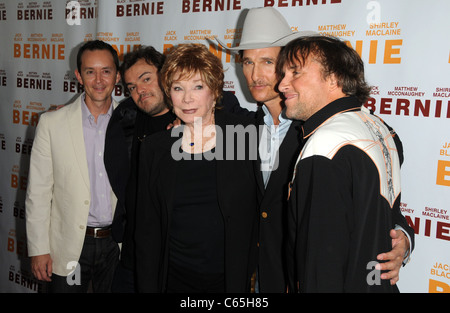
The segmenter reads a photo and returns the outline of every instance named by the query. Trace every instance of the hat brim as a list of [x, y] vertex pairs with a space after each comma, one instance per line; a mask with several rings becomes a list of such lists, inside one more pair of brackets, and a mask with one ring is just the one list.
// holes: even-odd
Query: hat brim
[[298, 31], [300, 32], [295, 32], [286, 36], [281, 38], [274, 42], [269, 42], [249, 43], [245, 43], [241, 45], [233, 47], [229, 47], [224, 43], [222, 42], [215, 36], [216, 41], [225, 49], [234, 52], [238, 52], [239, 50], [260, 49], [272, 47], [280, 47], [284, 46], [291, 41], [298, 38], [302, 37], [315, 36], [320, 35], [316, 32], [310, 31]]
[[299, 31], [288, 35], [274, 42], [269, 46], [272, 47], [281, 47], [286, 45], [293, 40], [303, 37], [319, 36], [319, 33], [312, 31]]
[[249, 43], [245, 43], [241, 45], [233, 47], [229, 47], [224, 43], [220, 41], [217, 37], [215, 37], [216, 41], [224, 48], [228, 50], [237, 52], [240, 50], [259, 49], [266, 48], [271, 46], [272, 42], [267, 42]]

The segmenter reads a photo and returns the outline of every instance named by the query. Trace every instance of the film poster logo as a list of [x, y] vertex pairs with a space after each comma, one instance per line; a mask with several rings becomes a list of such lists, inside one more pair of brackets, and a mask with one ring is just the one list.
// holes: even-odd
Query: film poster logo
[[[210, 29], [191, 29], [185, 34], [178, 34], [176, 30], [169, 29], [165, 31], [163, 49], [163, 53], [166, 54], [170, 53], [170, 52], [174, 46], [174, 42], [179, 41], [185, 42], [200, 43], [206, 40], [210, 42], [209, 46], [209, 50], [224, 63], [231, 63], [232, 58], [232, 54], [226, 51], [219, 45], [214, 44], [215, 38], [219, 36]], [[227, 34], [236, 33], [236, 37], [240, 37], [241, 29], [237, 30], [233, 29], [227, 29]], [[231, 43], [226, 44], [231, 48]], [[227, 35], [231, 38], [231, 35]], [[237, 63], [239, 60], [236, 60]]]
[[49, 38], [42, 33], [32, 33], [26, 37], [21, 33], [16, 33], [14, 37], [13, 52], [13, 57], [16, 58], [50, 60], [65, 60], [65, 50], [64, 37], [62, 33], [52, 33]]
[[[437, 261], [430, 269], [430, 274], [433, 278], [429, 278], [429, 293], [450, 293], [450, 264], [445, 263]], [[446, 282], [441, 281], [446, 279]]]
[[2, 150], [6, 150], [6, 139], [5, 135], [6, 134], [0, 133], [0, 149]]
[[440, 149], [439, 156], [439, 161], [438, 159], [436, 184], [442, 186], [450, 187], [450, 141], [445, 141], [442, 145]]
[[69, 71], [65, 74], [63, 81], [63, 93], [79, 94], [83, 92], [84, 92], [84, 87], [78, 81], [74, 73]]
[[[440, 208], [429, 206], [424, 207], [421, 212], [421, 216], [416, 215], [413, 219], [411, 216], [416, 210], [408, 206], [408, 203], [401, 203], [400, 207], [402, 212], [410, 225], [414, 230], [415, 234], [422, 235], [426, 237], [433, 237], [440, 240], [450, 241], [450, 213], [448, 209]], [[449, 264], [444, 262], [436, 261], [429, 270], [430, 277], [429, 282], [429, 293], [450, 293], [450, 271]]]
[[[432, 237], [441, 240], [450, 241], [450, 215], [449, 210], [430, 206], [424, 207], [421, 212], [421, 216], [411, 217], [417, 209], [412, 208], [406, 203], [401, 203], [400, 208], [409, 224], [413, 229], [416, 235], [422, 235], [426, 237]], [[444, 262], [436, 262], [429, 270], [429, 274], [432, 276], [429, 280], [429, 292], [432, 293], [442, 293], [440, 292], [450, 293], [450, 272], [449, 265]]]
[[[126, 32], [125, 37], [122, 41], [117, 37], [113, 37], [112, 41], [117, 42], [111, 44], [113, 48], [117, 51], [118, 55], [120, 61], [123, 61], [124, 55], [131, 52], [139, 49], [141, 45], [141, 35], [139, 31], [128, 31], [130, 32]], [[113, 36], [113, 33], [102, 33], [103, 36]], [[99, 33], [96, 35], [99, 36]], [[123, 42], [125, 43], [120, 43]]]
[[25, 288], [31, 291], [34, 291], [38, 293], [42, 292], [45, 288], [42, 282], [34, 278], [31, 272], [23, 269], [19, 269], [17, 270], [15, 265], [10, 265], [9, 270], [8, 278], [10, 282], [15, 284], [20, 287]]
[[6, 70], [2, 69], [0, 69], [0, 87], [7, 87], [7, 79]]
[[[319, 25], [317, 30], [319, 34], [336, 37], [346, 38], [349, 37], [354, 37], [356, 32], [354, 29], [349, 27], [348, 24], [326, 24], [322, 25]], [[361, 53], [361, 51], [358, 52]], [[297, 30], [298, 32], [298, 27]]]
[[66, 0], [65, 18], [68, 25], [70, 26], [77, 25], [81, 25], [81, 21], [84, 20], [96, 19], [98, 16], [98, 9], [97, 0], [92, 1], [90, 0], [80, 0], [76, 1]]
[[24, 155], [31, 155], [31, 151], [33, 143], [33, 139], [27, 138], [22, 139], [21, 137], [17, 137], [16, 140], [15, 147], [15, 151], [17, 154]]
[[40, 74], [34, 71], [31, 71], [25, 74], [22, 70], [17, 73], [16, 84], [16, 88], [31, 89], [37, 90], [52, 91], [52, 81], [50, 73], [46, 72]]
[[[439, 158], [437, 168], [437, 172], [436, 185], [450, 187], [450, 140], [443, 142], [439, 150]], [[447, 118], [450, 118], [450, 87], [436, 87], [433, 93], [433, 97], [437, 100], [434, 100], [441, 106], [446, 104], [447, 108]]]
[[310, 6], [323, 5], [336, 4], [340, 4], [342, 0], [264, 0], [264, 7], [270, 6], [271, 7], [275, 6], [278, 7], [293, 7]]
[[[372, 97], [367, 101], [366, 106], [378, 114], [432, 118], [450, 118], [450, 88], [437, 87], [435, 91], [428, 93], [428, 98], [426, 92], [417, 86], [394, 86], [392, 90], [387, 90], [385, 94], [381, 95], [379, 87], [375, 86], [372, 91], [372, 95], [381, 97]], [[347, 41], [348, 45], [354, 48], [363, 59], [369, 64], [376, 64], [381, 62], [384, 64], [401, 64], [402, 60], [401, 55], [401, 51], [403, 43], [401, 24], [397, 21], [383, 21], [380, 12], [379, 3], [369, 13], [367, 17], [367, 27], [365, 31], [366, 40], [358, 40], [354, 43]], [[370, 3], [377, 3], [377, 1], [371, 1]], [[371, 8], [368, 4], [368, 9]]]
[[45, 111], [46, 109], [41, 102], [34, 101], [30, 101], [30, 102], [26, 104], [22, 104], [21, 100], [15, 100], [13, 104], [13, 113], [12, 120], [13, 124], [28, 126], [33, 126], [33, 127], [37, 126], [39, 119], [39, 114]]
[[[223, 11], [242, 10], [242, 6], [243, 0], [182, 0], [182, 13], [188, 13], [211, 12]], [[274, 6], [282, 8], [283, 7], [294, 7], [311, 6], [322, 5], [337, 4], [341, 3], [341, 0], [264, 0], [263, 7], [272, 7]]]
[[19, 191], [26, 191], [27, 187], [28, 179], [28, 171], [21, 171], [18, 165], [14, 165], [12, 169], [11, 170], [11, 188], [12, 188]]
[[17, 9], [17, 20], [19, 21], [26, 20], [24, 21], [45, 20], [53, 20], [53, 14], [52, 1], [43, 1], [41, 4], [36, 1], [31, 1], [25, 4], [22, 2], [18, 2]]
[[[400, 38], [401, 34], [401, 30], [399, 22], [393, 21], [386, 21], [384, 22], [368, 23], [365, 33], [366, 39], [364, 40], [356, 40], [355, 42], [347, 41], [348, 45], [356, 50], [363, 60], [369, 64], [375, 64], [379, 63], [386, 64], [401, 64], [401, 49], [404, 40]], [[339, 37], [351, 37], [355, 36], [355, 31], [347, 26], [347, 24], [337, 24], [335, 25], [319, 25], [318, 32]]]
[[26, 238], [25, 234], [18, 234], [15, 229], [10, 229], [8, 233], [7, 246], [7, 251], [11, 253], [14, 253], [21, 257], [26, 257], [27, 255]]
[[[29, 268], [29, 266], [22, 266], [18, 270], [15, 265], [10, 265], [9, 270], [8, 277], [10, 282], [27, 289], [33, 291], [40, 292], [43, 288], [42, 283], [35, 279], [29, 270], [23, 268]], [[15, 229], [11, 228], [8, 233], [7, 244], [7, 248], [6, 246], [8, 252], [18, 256], [20, 260], [25, 260], [27, 257], [26, 236], [24, 233], [20, 233]]]
[[6, 21], [7, 19], [7, 13], [6, 6], [4, 2], [0, 2], [0, 21]]
[[178, 40], [177, 30], [166, 30], [163, 39], [164, 42], [163, 47], [163, 53], [167, 55], [174, 46], [173, 42], [174, 43], [176, 43]]
[[22, 202], [16, 201], [14, 202], [13, 211], [13, 216], [17, 219], [21, 220], [21, 221], [25, 222], [25, 204]]
[[112, 45], [115, 43], [118, 43], [120, 40], [118, 36], [117, 36], [112, 32], [104, 31], [106, 32], [97, 32], [97, 39], [108, 43]]
[[232, 91], [230, 92], [235, 93], [235, 88], [234, 81], [230, 80], [225, 80], [224, 83], [224, 87], [223, 89], [228, 91]]
[[189, 13], [212, 12], [239, 10], [243, 9], [241, 5], [242, 0], [182, 0], [181, 13]]
[[[400, 209], [409, 224], [413, 229], [415, 234], [450, 242], [450, 214], [448, 209], [436, 207], [437, 206], [426, 206], [422, 209], [417, 210], [403, 201], [400, 205]], [[416, 212], [415, 216], [412, 215]]]
[[[412, 85], [398, 85], [382, 93], [379, 86], [374, 86], [371, 93], [372, 97], [364, 105], [378, 114], [412, 117], [431, 118], [450, 118], [450, 87], [436, 87], [430, 92], [423, 90], [418, 86]], [[446, 151], [446, 142], [441, 150], [441, 155], [450, 156], [450, 151]], [[379, 100], [374, 96], [380, 96]]]
[[160, 15], [164, 14], [164, 1], [150, 1], [142, 0], [138, 1], [134, 0], [117, 0], [116, 7], [116, 17], [132, 17], [141, 16]]
[[[370, 97], [364, 105], [378, 114], [412, 117], [431, 118], [450, 118], [450, 101], [448, 97], [436, 96], [444, 93], [440, 92], [433, 92], [433, 96], [429, 96], [430, 93], [420, 89], [418, 86], [395, 86], [383, 94], [379, 88], [379, 86], [373, 86], [371, 94], [373, 96], [380, 96], [380, 98]], [[435, 88], [438, 90], [441, 88]]]

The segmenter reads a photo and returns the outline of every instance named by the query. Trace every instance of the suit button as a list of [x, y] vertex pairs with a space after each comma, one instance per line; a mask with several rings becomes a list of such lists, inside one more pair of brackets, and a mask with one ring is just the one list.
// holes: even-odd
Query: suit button
[[264, 217], [264, 219], [268, 217], [268, 216], [267, 212], [262, 212], [261, 215], [263, 219]]
[[88, 205], [89, 203], [88, 199], [87, 201], [86, 199], [84, 202], [85, 205]]

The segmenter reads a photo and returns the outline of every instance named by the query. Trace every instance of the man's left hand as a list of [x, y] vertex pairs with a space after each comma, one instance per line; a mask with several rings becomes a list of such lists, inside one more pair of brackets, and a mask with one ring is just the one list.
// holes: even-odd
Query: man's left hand
[[381, 274], [381, 279], [387, 280], [389, 279], [392, 286], [398, 282], [400, 269], [406, 253], [409, 249], [409, 241], [407, 237], [402, 230], [395, 230], [393, 229], [389, 232], [392, 239], [392, 248], [393, 248], [390, 252], [378, 254], [377, 259], [380, 261], [387, 261], [383, 263], [379, 263], [375, 268], [382, 271], [389, 271]]

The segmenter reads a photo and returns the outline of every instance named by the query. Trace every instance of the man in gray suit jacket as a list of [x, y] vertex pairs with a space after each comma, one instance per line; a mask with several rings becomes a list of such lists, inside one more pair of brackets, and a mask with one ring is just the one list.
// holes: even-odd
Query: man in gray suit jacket
[[103, 163], [103, 154], [106, 128], [113, 109], [118, 105], [111, 97], [114, 86], [119, 80], [117, 52], [108, 44], [97, 40], [88, 42], [81, 47], [77, 56], [77, 67], [75, 75], [86, 91], [73, 102], [56, 111], [43, 114], [37, 127], [30, 161], [29, 182], [26, 198], [26, 218], [28, 253], [31, 258], [31, 269], [37, 279], [49, 282], [49, 292], [86, 292], [91, 281], [94, 292], [108, 292], [115, 266], [118, 260], [119, 248], [111, 235], [111, 226], [117, 199], [111, 188]]

